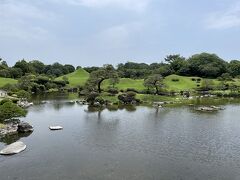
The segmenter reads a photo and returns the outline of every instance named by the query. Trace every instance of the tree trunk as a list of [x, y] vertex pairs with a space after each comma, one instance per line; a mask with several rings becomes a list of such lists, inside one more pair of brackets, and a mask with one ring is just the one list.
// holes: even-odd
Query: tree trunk
[[105, 79], [101, 79], [98, 83], [98, 92], [101, 93], [101, 84], [104, 80]]
[[159, 94], [159, 90], [157, 85], [157, 81], [155, 81], [154, 84], [156, 90], [156, 94]]
[[155, 84], [156, 94], [159, 94], [159, 90], [157, 86]]

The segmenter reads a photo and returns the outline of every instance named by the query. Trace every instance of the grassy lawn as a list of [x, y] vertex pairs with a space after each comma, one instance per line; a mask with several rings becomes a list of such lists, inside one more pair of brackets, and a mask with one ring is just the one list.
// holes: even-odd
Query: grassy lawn
[[[170, 90], [178, 91], [185, 90], [194, 90], [192, 89], [197, 88], [197, 84], [201, 85], [201, 83], [197, 83], [197, 81], [194, 81], [191, 79], [195, 78], [193, 79], [197, 79], [200, 77], [187, 77], [175, 75], [169, 75], [171, 76], [167, 76], [164, 80], [164, 84], [165, 84], [167, 89]], [[177, 81], [173, 81], [174, 79], [179, 80]], [[201, 77], [200, 79], [202, 79]]]
[[[174, 91], [178, 91], [187, 90], [191, 91], [198, 87], [197, 85], [201, 85], [203, 78], [195, 77], [190, 77], [175, 75], [170, 75], [165, 78], [164, 81], [166, 88], [169, 91], [173, 90]], [[83, 86], [89, 77], [89, 73], [82, 69], [79, 69], [74, 72], [70, 74], [66, 75], [70, 83], [68, 86], [71, 87], [75, 87], [80, 85]], [[139, 79], [121, 78], [119, 82], [116, 86], [119, 90], [125, 90], [129, 88], [132, 88], [139, 91], [146, 89], [143, 84], [144, 80], [143, 79]], [[5, 78], [0, 78], [0, 87], [4, 85], [1, 84], [12, 83], [16, 82], [16, 80], [10, 79], [5, 80], [7, 81], [1, 80]], [[239, 86], [240, 86], [240, 79], [233, 79], [233, 81], [229, 81], [225, 83], [231, 84], [235, 84]], [[102, 89], [107, 89], [110, 85], [109, 80], [105, 80], [102, 85]], [[212, 79], [214, 86], [218, 85], [222, 82], [216, 79]], [[62, 80], [63, 76], [57, 78], [57, 80]], [[201, 79], [201, 81], [197, 83], [197, 79]]]
[[[89, 77], [89, 73], [87, 72], [83, 69], [79, 69], [74, 72], [66, 75], [65, 75], [68, 79], [70, 84], [68, 85], [71, 87], [75, 87], [80, 85], [83, 86]], [[55, 80], [63, 80], [63, 76], [59, 77]]]
[[2, 87], [7, 84], [16, 84], [17, 82], [17, 80], [9, 78], [1, 78], [0, 76], [0, 87]]
[[[126, 78], [121, 78], [119, 82], [116, 86], [119, 90], [125, 90], [129, 88], [134, 88], [136, 90], [142, 90], [146, 88], [143, 85], [143, 79], [137, 79], [137, 80]], [[109, 85], [110, 87], [109, 81], [107, 80], [103, 82], [103, 88], [106, 89]]]

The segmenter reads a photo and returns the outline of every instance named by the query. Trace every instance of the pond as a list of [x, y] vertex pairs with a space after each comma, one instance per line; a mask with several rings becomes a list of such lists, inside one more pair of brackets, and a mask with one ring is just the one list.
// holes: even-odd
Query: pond
[[[30, 108], [27, 117], [22, 119], [28, 122], [34, 126], [34, 132], [23, 137], [14, 137], [3, 139], [0, 143], [0, 150], [7, 144], [14, 142], [20, 139], [27, 145], [27, 149], [22, 153], [12, 156], [0, 156], [0, 180], [41, 180], [45, 179], [54, 180], [77, 180], [81, 179], [104, 180], [117, 180], [128, 179], [139, 180], [144, 179], [185, 180], [202, 179], [223, 180], [240, 179], [240, 113], [238, 104], [228, 104], [224, 106], [227, 109], [214, 113], [204, 113], [196, 112], [190, 106], [173, 107], [157, 109], [148, 107], [125, 108], [112, 111], [106, 109], [100, 112], [95, 112], [89, 111], [87, 106], [68, 103], [62, 100], [52, 100], [45, 104], [37, 105]], [[52, 125], [59, 125], [65, 128], [61, 131], [51, 131], [47, 128]]]

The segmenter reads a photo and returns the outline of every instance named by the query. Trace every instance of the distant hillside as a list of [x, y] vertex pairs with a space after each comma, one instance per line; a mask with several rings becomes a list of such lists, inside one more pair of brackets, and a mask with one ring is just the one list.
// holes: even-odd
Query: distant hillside
[[0, 88], [7, 84], [16, 84], [17, 82], [17, 80], [9, 78], [4, 78], [0, 77]]
[[[190, 91], [195, 89], [196, 88], [201, 86], [202, 82], [205, 78], [193, 77], [182, 76], [176, 75], [171, 75], [166, 77], [165, 77], [163, 81], [166, 89], [170, 91], [173, 90], [173, 91], [190, 90]], [[68, 85], [71, 87], [75, 87], [79, 85], [83, 86], [89, 77], [89, 73], [87, 72], [83, 69], [79, 69], [74, 72], [66, 75], [65, 75], [68, 79], [70, 84]], [[132, 88], [139, 91], [146, 89], [143, 84], [144, 80], [143, 79], [139, 79], [121, 78], [118, 84], [114, 85], [120, 90], [125, 90], [129, 88]], [[224, 83], [233, 84], [240, 86], [240, 79], [233, 79], [233, 81], [227, 81]], [[102, 89], [106, 89], [110, 86], [109, 81], [110, 80], [105, 80], [102, 85]], [[9, 81], [13, 83], [17, 80], [9, 79], [6, 81], [1, 80], [0, 83], [0, 87], [3, 86], [2, 83], [6, 84]], [[221, 82], [216, 79], [212, 79], [213, 85], [216, 86], [220, 84], [220, 83]], [[63, 76], [56, 78], [56, 80], [63, 80]]]
[[[198, 87], [197, 86], [197, 85], [201, 85], [202, 78], [196, 77], [190, 77], [175, 75], [169, 75], [171, 76], [167, 76], [164, 80], [164, 84], [165, 84], [167, 89], [170, 90], [178, 91], [183, 90], [191, 90]], [[197, 79], [201, 79], [201, 82], [200, 80], [197, 84]]]
[[[81, 69], [79, 69], [72, 73], [65, 75], [68, 79], [70, 84], [69, 85], [69, 86], [74, 87], [80, 85], [84, 85], [87, 80], [89, 77], [89, 73], [83, 69], [79, 68]], [[65, 76], [60, 76], [62, 77], [59, 77], [55, 80], [63, 80], [63, 77]]]
[[[125, 90], [129, 88], [134, 88], [136, 90], [142, 90], [144, 89], [143, 82], [144, 82], [143, 79], [136, 79], [138, 80], [127, 78], [121, 78], [118, 84], [115, 85], [115, 87], [116, 87], [120, 90]], [[109, 85], [110, 87], [109, 81], [110, 80], [106, 80], [105, 82], [104, 80], [103, 87], [105, 90]]]

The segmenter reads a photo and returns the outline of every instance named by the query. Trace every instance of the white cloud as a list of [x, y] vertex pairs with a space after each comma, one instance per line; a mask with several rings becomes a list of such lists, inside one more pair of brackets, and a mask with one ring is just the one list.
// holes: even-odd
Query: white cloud
[[236, 27], [240, 26], [240, 2], [239, 2], [235, 4], [235, 5], [224, 11], [212, 13], [209, 16], [206, 20], [206, 27], [209, 29], [225, 29], [229, 28]]
[[144, 26], [145, 25], [139, 22], [132, 22], [134, 23], [123, 24], [110, 27], [104, 30], [97, 35], [97, 40], [95, 40], [108, 48], [123, 48], [129, 46], [130, 41], [131, 43], [131, 38], [142, 30]]
[[50, 19], [53, 18], [53, 14], [45, 11], [31, 4], [22, 2], [15, 0], [7, 0], [0, 3], [0, 36], [3, 37], [10, 37], [27, 40], [28, 39], [41, 39], [42, 37], [46, 37], [47, 31], [47, 30], [40, 26], [39, 23]]
[[50, 1], [61, 3], [65, 3], [73, 5], [77, 5], [94, 8], [99, 8], [112, 6], [122, 8], [129, 10], [132, 10], [137, 12], [141, 12], [145, 10], [151, 0], [52, 0]]

